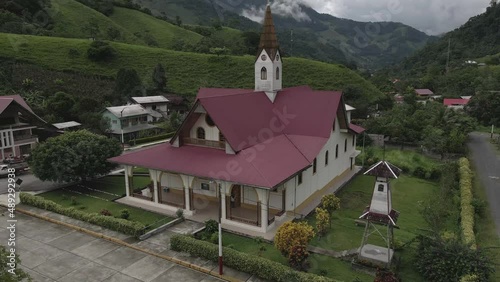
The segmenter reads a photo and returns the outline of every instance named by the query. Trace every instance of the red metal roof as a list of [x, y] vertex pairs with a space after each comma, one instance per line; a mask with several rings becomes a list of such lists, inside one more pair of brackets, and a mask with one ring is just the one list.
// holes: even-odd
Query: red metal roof
[[443, 102], [445, 106], [462, 105], [466, 105], [471, 101], [468, 99], [444, 99], [444, 102]]
[[358, 134], [364, 133], [363, 132], [367, 130], [362, 127], [354, 124], [349, 124], [349, 129], [355, 133]]
[[[174, 148], [171, 143], [162, 145], [110, 159], [111, 162], [191, 175], [209, 179], [221, 179], [241, 184], [267, 188], [274, 188], [311, 164], [318, 155], [330, 137], [334, 121], [338, 112], [344, 112], [341, 92], [315, 91], [306, 86], [283, 89], [278, 94], [273, 104], [265, 93], [246, 89], [200, 89], [197, 102], [204, 108], [221, 131], [230, 145], [238, 153], [229, 155], [223, 150], [186, 145]], [[179, 130], [177, 134], [184, 134], [189, 130]], [[191, 126], [185, 122], [184, 127]]]

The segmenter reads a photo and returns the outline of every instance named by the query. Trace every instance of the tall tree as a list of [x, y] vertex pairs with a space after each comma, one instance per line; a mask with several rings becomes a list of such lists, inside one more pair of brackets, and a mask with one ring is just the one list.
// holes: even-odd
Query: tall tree
[[158, 63], [155, 68], [154, 70], [152, 79], [153, 79], [154, 86], [156, 90], [163, 91], [166, 86], [167, 82], [167, 79], [165, 70], [161, 63]]
[[68, 182], [73, 182], [84, 181], [107, 174], [115, 165], [108, 162], [107, 159], [117, 156], [122, 152], [119, 142], [114, 139], [110, 139], [103, 136], [91, 133], [85, 130], [73, 132], [68, 132], [53, 138], [49, 138], [46, 142], [42, 143], [33, 150], [31, 156], [29, 163], [34, 175], [43, 181]]
[[115, 103], [121, 103], [127, 100], [131, 97], [136, 96], [144, 96], [145, 92], [142, 86], [142, 83], [140, 77], [134, 69], [120, 69], [117, 74], [114, 91], [115, 99]]

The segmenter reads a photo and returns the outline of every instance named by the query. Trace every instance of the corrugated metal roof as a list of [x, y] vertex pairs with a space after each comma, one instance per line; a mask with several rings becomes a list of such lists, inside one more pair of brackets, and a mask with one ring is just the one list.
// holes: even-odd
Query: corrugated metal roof
[[162, 103], [168, 103], [169, 101], [166, 97], [162, 96], [148, 96], [144, 97], [132, 97], [131, 99], [137, 103], [140, 104]]
[[81, 126], [81, 124], [77, 122], [73, 121], [69, 121], [71, 122], [56, 123], [52, 125], [59, 129], [64, 129], [74, 127]]
[[136, 116], [143, 115], [147, 115], [149, 114], [147, 110], [143, 107], [140, 105], [127, 105], [125, 106], [109, 107], [105, 108], [114, 115], [119, 118], [124, 117]]

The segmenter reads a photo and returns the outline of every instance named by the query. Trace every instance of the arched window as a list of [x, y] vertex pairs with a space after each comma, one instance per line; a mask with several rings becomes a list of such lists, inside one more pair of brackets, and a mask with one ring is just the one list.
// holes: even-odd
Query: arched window
[[325, 166], [328, 166], [329, 158], [329, 151], [326, 151], [325, 156]]
[[224, 135], [223, 136], [222, 132], [219, 131], [219, 141], [224, 142], [226, 141], [226, 139]]
[[345, 145], [344, 152], [347, 152], [347, 148], [348, 140], [346, 137], [345, 141]]
[[207, 114], [205, 118], [207, 124], [212, 127], [212, 126], [216, 125], [215, 124], [211, 117]]
[[356, 137], [354, 134], [352, 137], [352, 145], [354, 148], [356, 141]]
[[205, 134], [205, 130], [201, 127], [200, 126], [197, 130], [197, 139], [204, 139], [202, 140], [206, 139]]
[[317, 171], [317, 159], [315, 158], [313, 162], [313, 173], [314, 175]]
[[336, 146], [335, 157], [337, 160], [338, 156], [338, 153], [339, 145], [337, 144]]
[[267, 80], [267, 70], [264, 66], [261, 70], [261, 80]]
[[276, 72], [276, 79], [279, 80], [280, 78], [280, 69], [281, 68], [277, 67]]

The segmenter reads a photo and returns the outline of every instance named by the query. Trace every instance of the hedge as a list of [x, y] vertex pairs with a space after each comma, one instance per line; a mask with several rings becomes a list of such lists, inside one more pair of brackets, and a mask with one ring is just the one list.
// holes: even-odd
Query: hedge
[[[228, 248], [223, 247], [223, 251], [224, 265], [246, 273], [254, 274], [261, 278], [269, 281], [286, 282], [331, 282], [336, 280], [313, 274], [296, 271], [291, 268], [280, 263], [256, 256], [244, 253]], [[171, 249], [175, 251], [186, 252], [196, 257], [200, 257], [212, 261], [217, 262], [218, 258], [218, 246], [214, 244], [184, 235], [175, 235], [170, 239]]]
[[106, 216], [95, 213], [87, 213], [71, 207], [67, 208], [45, 198], [21, 192], [20, 197], [22, 203], [28, 205], [43, 209], [67, 216], [76, 219], [80, 220], [106, 228], [123, 233], [128, 235], [139, 236], [144, 233], [146, 226], [141, 223], [127, 220], [110, 216]]
[[474, 231], [474, 218], [475, 212], [474, 207], [472, 204], [473, 199], [472, 186], [472, 173], [468, 159], [462, 157], [459, 161], [460, 187], [461, 201], [461, 228], [464, 242], [467, 244], [470, 244], [472, 249], [476, 249], [476, 241]]
[[146, 143], [153, 142], [161, 140], [165, 140], [172, 137], [175, 133], [176, 132], [171, 132], [173, 133], [170, 133], [159, 135], [149, 137], [141, 138], [129, 141], [129, 144], [132, 145], [137, 145]]

